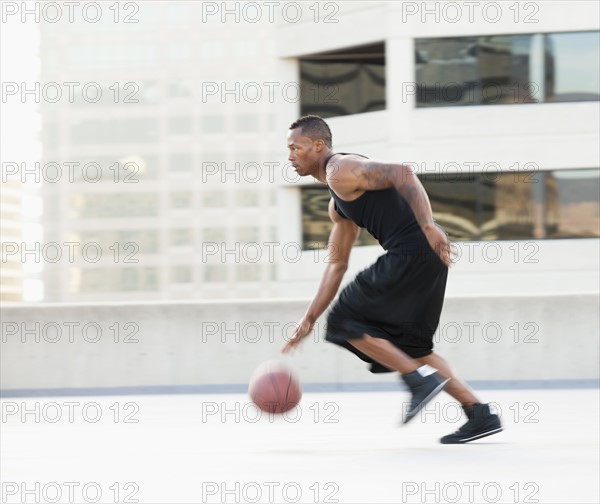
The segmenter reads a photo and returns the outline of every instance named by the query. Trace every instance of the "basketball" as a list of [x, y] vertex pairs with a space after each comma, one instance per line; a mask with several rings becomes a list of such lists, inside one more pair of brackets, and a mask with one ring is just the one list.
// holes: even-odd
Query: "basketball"
[[302, 396], [302, 392], [300, 384], [298, 380], [291, 370], [279, 362], [270, 361], [260, 365], [254, 372], [250, 380], [249, 385], [248, 394], [255, 405], [262, 410], [270, 413], [281, 414], [295, 407], [300, 401]]

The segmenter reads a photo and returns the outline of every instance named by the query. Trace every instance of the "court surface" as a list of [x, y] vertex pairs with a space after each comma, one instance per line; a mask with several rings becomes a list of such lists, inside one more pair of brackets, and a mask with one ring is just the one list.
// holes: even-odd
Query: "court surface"
[[255, 502], [292, 503], [466, 503], [599, 503], [599, 389], [570, 390], [488, 390], [477, 392], [485, 400], [495, 402], [502, 415], [505, 432], [465, 445], [440, 445], [438, 438], [457, 429], [465, 420], [446, 394], [442, 394], [408, 425], [399, 427], [403, 401], [408, 401], [408, 392], [365, 392], [305, 393], [299, 408], [278, 419], [259, 413], [244, 394], [221, 394], [20, 398], [2, 399], [2, 502], [60, 502], [231, 503]]

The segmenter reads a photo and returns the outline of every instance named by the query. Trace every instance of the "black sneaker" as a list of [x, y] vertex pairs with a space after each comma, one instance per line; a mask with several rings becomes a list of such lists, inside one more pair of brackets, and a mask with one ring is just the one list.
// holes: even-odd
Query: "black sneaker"
[[497, 414], [491, 412], [489, 404], [474, 404], [470, 413], [464, 405], [463, 408], [468, 417], [468, 422], [454, 433], [443, 437], [440, 441], [443, 444], [460, 444], [465, 443], [485, 437], [502, 431], [501, 423]]
[[431, 399], [441, 392], [450, 379], [442, 377], [439, 373], [435, 372], [427, 376], [422, 376], [418, 371], [400, 375], [412, 393], [410, 406], [404, 417], [403, 422], [405, 424], [415, 417]]

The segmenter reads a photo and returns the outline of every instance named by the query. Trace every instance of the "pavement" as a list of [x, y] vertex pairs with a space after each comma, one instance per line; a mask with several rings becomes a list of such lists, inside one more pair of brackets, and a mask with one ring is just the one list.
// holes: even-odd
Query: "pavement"
[[1, 450], [2, 503], [46, 502], [223, 503], [599, 503], [599, 389], [477, 390], [483, 402], [493, 402], [502, 417], [504, 432], [464, 445], [441, 445], [438, 438], [457, 429], [465, 420], [461, 410], [446, 394], [441, 394], [409, 424], [401, 427], [402, 404], [410, 399], [406, 391], [305, 393], [298, 408], [278, 417], [259, 411], [245, 394], [138, 395], [25, 398], [2, 399]]

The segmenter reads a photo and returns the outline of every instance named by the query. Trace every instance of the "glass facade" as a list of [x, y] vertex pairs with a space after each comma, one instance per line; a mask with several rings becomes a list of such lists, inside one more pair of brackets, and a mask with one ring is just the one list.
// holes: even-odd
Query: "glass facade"
[[99, 268], [72, 269], [72, 284], [74, 292], [98, 292], [125, 291], [155, 291], [159, 289], [158, 274], [157, 268], [151, 267], [139, 267], [135, 268], [131, 267], [97, 267]]
[[180, 284], [191, 283], [193, 280], [193, 270], [191, 266], [172, 266], [170, 274], [172, 283]]
[[188, 153], [173, 153], [168, 156], [168, 171], [175, 172], [191, 172], [193, 169], [193, 156]]
[[193, 245], [193, 229], [189, 228], [176, 228], [170, 230], [170, 244], [173, 246], [189, 246]]
[[532, 44], [532, 35], [509, 36], [467, 37], [451, 39], [419, 39], [415, 42], [416, 52], [416, 89], [417, 105], [422, 107], [479, 104], [527, 102], [534, 99], [528, 86], [529, 80], [529, 55]]
[[236, 266], [236, 280], [243, 282], [255, 282], [260, 281], [261, 275], [260, 265], [254, 264], [241, 264]]
[[71, 200], [70, 217], [75, 218], [109, 218], [122, 219], [125, 214], [128, 217], [154, 217], [158, 215], [159, 211], [159, 195], [156, 193], [145, 193], [133, 194], [129, 193], [117, 194], [98, 194], [90, 193], [88, 194], [73, 194]]
[[[437, 175], [425, 175], [420, 178], [429, 196], [436, 221], [447, 231], [452, 241], [551, 239], [562, 238], [585, 238], [600, 237], [600, 169], [595, 169], [542, 171], [528, 174], [518, 173], [455, 174], [444, 177]], [[326, 210], [331, 195], [324, 186], [302, 188], [303, 222], [303, 246], [305, 250], [325, 247], [332, 225]], [[357, 245], [368, 245], [377, 243], [364, 229]]]
[[386, 109], [385, 86], [385, 45], [382, 43], [308, 56], [300, 59], [301, 115], [316, 114], [325, 118]]
[[182, 116], [169, 118], [168, 129], [169, 134], [179, 135], [188, 134], [192, 134], [192, 121], [190, 117]]
[[107, 120], [97, 119], [83, 120], [78, 123], [70, 127], [70, 139], [73, 144], [79, 145], [105, 143], [125, 144], [130, 143], [156, 143], [159, 139], [159, 119], [148, 117], [136, 118], [112, 119]]
[[[406, 82], [406, 95], [415, 94], [417, 107], [438, 107], [463, 105], [516, 104], [551, 102], [596, 101], [600, 98], [600, 34], [596, 32], [567, 32], [563, 33], [473, 36], [465, 37], [415, 39], [415, 83]], [[301, 114], [317, 114], [325, 118], [386, 109], [385, 85], [385, 45], [381, 43], [306, 56], [300, 59]]]
[[552, 85], [548, 85], [546, 89], [546, 102], [596, 101], [600, 100], [600, 32], [571, 32], [569, 33], [554, 33], [544, 35], [546, 52], [553, 66], [549, 68], [547, 73]]
[[[328, 207], [331, 196], [328, 190], [323, 186], [308, 186], [302, 188], [301, 192], [302, 206], [302, 241], [304, 250], [325, 249], [332, 226], [328, 213]], [[366, 230], [362, 230], [356, 245], [360, 246], [377, 244], [377, 242]]]
[[598, 32], [574, 32], [570, 33], [503, 35], [474, 37], [419, 39], [415, 40], [416, 107], [433, 107], [463, 105], [515, 104], [574, 101], [596, 101], [600, 99], [599, 69], [600, 65], [600, 36]]
[[[124, 256], [131, 256], [131, 260], [135, 260], [138, 254], [157, 254], [160, 252], [159, 247], [159, 232], [155, 229], [142, 230], [132, 229], [125, 230], [109, 230], [83, 231], [73, 234], [72, 240], [81, 244], [94, 243], [99, 245], [104, 252], [115, 258], [120, 254]], [[76, 252], [81, 253], [84, 249], [77, 247]]]

